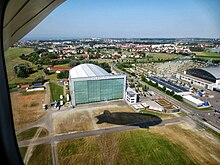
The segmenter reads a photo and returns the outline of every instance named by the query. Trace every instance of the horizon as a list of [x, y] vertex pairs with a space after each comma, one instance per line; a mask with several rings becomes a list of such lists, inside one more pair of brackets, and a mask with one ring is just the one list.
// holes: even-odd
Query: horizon
[[219, 40], [220, 38], [220, 37], [215, 38], [215, 37], [186, 37], [126, 37], [128, 38], [122, 37], [50, 37], [52, 38], [46, 37], [31, 38], [27, 38], [23, 37], [20, 41], [35, 40], [71, 40], [88, 39], [129, 39], [133, 40], [138, 39], [146, 40], [151, 39], [155, 39], [156, 41], [156, 39], [160, 40], [167, 39], [208, 39]]
[[218, 6], [220, 6], [220, 1], [216, 0], [204, 1], [206, 0], [185, 0], [179, 1], [169, 0], [165, 2], [161, 0], [150, 1], [138, 0], [126, 0], [119, 1], [115, 0], [107, 1], [96, 0], [92, 1], [86, 0], [75, 0], [73, 1], [66, 1], [51, 13], [35, 28], [28, 34], [22, 38], [24, 39], [49, 38], [220, 38], [220, 10], [218, 10]]

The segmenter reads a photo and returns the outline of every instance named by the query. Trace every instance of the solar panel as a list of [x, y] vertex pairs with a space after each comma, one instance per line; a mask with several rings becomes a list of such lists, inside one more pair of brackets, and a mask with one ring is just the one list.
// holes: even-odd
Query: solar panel
[[172, 83], [161, 78], [155, 77], [148, 77], [149, 79], [167, 88], [168, 88], [173, 91], [178, 93], [181, 92], [188, 92], [188, 90], [182, 87]]

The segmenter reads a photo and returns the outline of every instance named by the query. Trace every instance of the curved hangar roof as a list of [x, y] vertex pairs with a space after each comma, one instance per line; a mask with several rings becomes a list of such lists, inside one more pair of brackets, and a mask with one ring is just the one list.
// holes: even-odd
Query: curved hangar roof
[[213, 82], [214, 82], [215, 84], [216, 80], [220, 79], [220, 67], [205, 67], [207, 68], [194, 69], [190, 69], [186, 71], [186, 73], [196, 77], [204, 79], [208, 81]]
[[201, 69], [206, 71], [207, 72], [208, 72], [213, 75], [216, 79], [220, 79], [220, 67], [209, 67], [205, 68], [201, 68]]
[[112, 75], [100, 67], [96, 65], [92, 64], [79, 64], [81, 65], [76, 66], [70, 70], [70, 78], [79, 78], [94, 77], [103, 76], [107, 76]]

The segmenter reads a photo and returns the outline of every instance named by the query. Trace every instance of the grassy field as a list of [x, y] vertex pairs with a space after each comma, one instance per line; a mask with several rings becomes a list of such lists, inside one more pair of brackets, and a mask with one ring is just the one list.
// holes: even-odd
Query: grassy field
[[20, 154], [22, 158], [23, 159], [24, 159], [27, 149], [27, 147], [21, 147], [20, 149], [19, 147]]
[[140, 113], [146, 114], [150, 114], [155, 115], [163, 119], [166, 118], [172, 118], [176, 116], [172, 114], [158, 113], [153, 111], [147, 110], [141, 110]]
[[56, 101], [60, 100], [60, 95], [62, 94], [63, 96], [63, 87], [60, 86], [54, 83], [50, 83], [49, 86], [50, 86], [51, 96], [51, 101], [53, 101], [58, 100]]
[[20, 92], [12, 92], [11, 94], [10, 92], [11, 100], [12, 104], [13, 116], [15, 127], [16, 130], [23, 128], [30, 123], [37, 120], [38, 119], [43, 116], [46, 112], [42, 110], [42, 103], [43, 105], [45, 95], [44, 92], [36, 92], [27, 94], [27, 95]]
[[[5, 56], [7, 71], [8, 76], [9, 84], [20, 84], [31, 83], [36, 77], [40, 76], [44, 76], [46, 74], [44, 74], [43, 70], [37, 70], [37, 66], [28, 61], [24, 60], [22, 60], [19, 56], [23, 54], [28, 54], [34, 51], [33, 49], [29, 48], [10, 48], [5, 52]], [[20, 64], [21, 63], [29, 64], [36, 72], [35, 72], [28, 77], [26, 78], [20, 78], [16, 77], [15, 73], [14, 72], [14, 67], [16, 64]], [[46, 77], [44, 78], [56, 81], [57, 79], [57, 74], [53, 74], [49, 75], [46, 75]], [[67, 66], [70, 64], [65, 64], [63, 65], [58, 65], [61, 66]], [[45, 68], [48, 66], [46, 65], [42, 66]]]
[[5, 57], [7, 72], [9, 83], [9, 84], [20, 83], [27, 83], [32, 81], [32, 78], [17, 78], [14, 72], [14, 67], [16, 64], [25, 63], [29, 64], [32, 67], [36, 67], [36, 66], [32, 64], [32, 63], [21, 59], [19, 56], [23, 54], [28, 54], [34, 51], [30, 48], [9, 48], [5, 53]]
[[192, 52], [195, 53], [197, 58], [199, 58], [207, 60], [220, 60], [220, 53], [208, 52]]
[[146, 130], [140, 130], [136, 131], [133, 131], [103, 135], [96, 137], [83, 138], [64, 142], [58, 143], [58, 148], [59, 162], [62, 164], [85, 164], [89, 165], [96, 164], [104, 164], [108, 162], [110, 164], [124, 164], [128, 165], [139, 164], [161, 164], [165, 165], [176, 164], [182, 164], [184, 165], [193, 163], [180, 146], [171, 142], [165, 138], [158, 136]]
[[127, 132], [122, 134], [120, 138], [121, 139], [119, 153], [119, 157], [120, 159], [116, 162], [119, 164], [153, 164], [164, 164], [162, 165], [177, 164], [179, 165], [194, 164], [186, 154], [186, 152], [182, 147], [178, 145], [173, 143], [167, 139], [160, 136], [155, 136], [155, 134], [151, 133], [151, 132], [139, 130], [140, 131], [133, 131]]
[[128, 165], [139, 164], [145, 164], [152, 165], [156, 164], [161, 165], [172, 165], [213, 164], [219, 164], [218, 159], [219, 161], [220, 146], [219, 141], [209, 134], [206, 135], [207, 131], [201, 133], [193, 129], [186, 123], [179, 123], [181, 124], [161, 127], [155, 127], [148, 129], [142, 129], [117, 133], [105, 134], [99, 136], [76, 139], [58, 143], [57, 148], [58, 158], [60, 164], [74, 164], [81, 165], [85, 164], [89, 165], [98, 164], [124, 164]]
[[92, 120], [88, 111], [78, 111], [72, 112], [71, 111], [61, 114], [55, 116], [57, 117], [54, 117], [54, 125], [56, 133], [63, 133], [77, 131], [77, 132], [80, 131], [92, 130], [93, 129], [92, 124]]
[[36, 146], [36, 147], [33, 152], [32, 156], [29, 161], [28, 164], [31, 165], [51, 165], [52, 163], [51, 147], [50, 144], [42, 144], [44, 145], [40, 145]]
[[181, 55], [175, 54], [159, 53], [148, 53], [146, 57], [142, 59], [137, 59], [138, 62], [147, 62], [151, 61], [166, 60], [171, 60], [176, 59], [180, 57], [181, 57]]
[[112, 107], [111, 105], [106, 105], [104, 102], [103, 104], [97, 107], [94, 106], [94, 104], [98, 105], [99, 103], [90, 104], [90, 105], [84, 108], [80, 107], [76, 107], [74, 111], [71, 111], [59, 112], [53, 115], [53, 118], [55, 130], [56, 133], [77, 132], [81, 131], [92, 130], [96, 128], [103, 128], [117, 126], [117, 124], [113, 124], [105, 122], [97, 124], [98, 120], [98, 119], [95, 117], [101, 115], [99, 114], [103, 114], [104, 110], [107, 110], [113, 113], [114, 112], [135, 112], [124, 102], [118, 102], [119, 105], [112, 103]]
[[[17, 135], [17, 139], [18, 141], [27, 140], [33, 138], [39, 128], [40, 127], [35, 127], [30, 129], [29, 129]], [[49, 133], [46, 129], [42, 128], [41, 133], [40, 131], [39, 137], [43, 137], [49, 135]]]

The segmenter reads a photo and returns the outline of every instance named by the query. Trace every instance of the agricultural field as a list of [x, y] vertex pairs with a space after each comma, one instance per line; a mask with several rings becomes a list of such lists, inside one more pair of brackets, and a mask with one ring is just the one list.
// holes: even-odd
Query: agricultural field
[[195, 53], [197, 58], [199, 58], [207, 60], [219, 60], [220, 62], [220, 53], [208, 52], [192, 52]]
[[179, 124], [160, 127], [152, 127], [149, 129], [141, 129], [137, 130], [106, 134], [94, 137], [80, 138], [78, 139], [61, 142], [57, 145], [58, 160], [60, 164], [86, 164], [90, 165], [95, 164], [104, 164], [108, 161], [108, 164], [147, 164], [151, 165], [158, 164], [168, 165], [172, 164], [176, 165], [207, 164], [220, 164], [220, 140], [205, 131], [201, 132], [196, 130], [186, 123], [179, 123]]
[[28, 93], [24, 92], [14, 92], [10, 93], [12, 105], [13, 117], [16, 131], [17, 130], [23, 128], [32, 122], [35, 121], [43, 116], [46, 112], [42, 110], [42, 105], [44, 101], [45, 95], [45, 93], [43, 92], [32, 92]]

